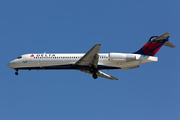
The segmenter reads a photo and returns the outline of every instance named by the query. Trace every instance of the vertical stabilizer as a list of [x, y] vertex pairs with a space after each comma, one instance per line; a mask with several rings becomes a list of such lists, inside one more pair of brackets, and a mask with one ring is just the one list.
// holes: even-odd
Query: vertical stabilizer
[[160, 36], [152, 36], [149, 40], [141, 49], [134, 53], [136, 54], [140, 54], [144, 55], [153, 56], [157, 53], [162, 46], [163, 45], [170, 47], [176, 47], [171, 43], [169, 41], [169, 36], [170, 32], [168, 32]]

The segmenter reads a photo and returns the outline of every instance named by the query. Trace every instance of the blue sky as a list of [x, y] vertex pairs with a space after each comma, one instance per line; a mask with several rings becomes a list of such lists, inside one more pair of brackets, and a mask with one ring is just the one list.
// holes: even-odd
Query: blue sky
[[[0, 25], [1, 53], [0, 105], [0, 119], [3, 120], [59, 120], [111, 120], [115, 120], [119, 119], [126, 120], [180, 120], [180, 96], [179, 53], [180, 9], [179, 7], [180, 1], [176, 0], [117, 0], [103, 0], [75, 1], [71, 0], [63, 1], [56, 0], [46, 1], [45, 0], [39, 1], [35, 0], [27, 1], [10, 1], [0, 1]], [[164, 34], [166, 32], [171, 32], [170, 37], [170, 41], [177, 47], [172, 49], [165, 46], [164, 45], [156, 55], [160, 61], [141, 65], [139, 68], [130, 70], [113, 70], [104, 72], [121, 79], [118, 81], [112, 81], [107, 79], [101, 78], [94, 80], [91, 75], [72, 70], [46, 70], [19, 71], [19, 75], [15, 77], [14, 70], [7, 67], [8, 62], [23, 54], [30, 53], [85, 53], [96, 44], [102, 44], [100, 53], [117, 52], [130, 53], [138, 50], [146, 43], [151, 36]]]

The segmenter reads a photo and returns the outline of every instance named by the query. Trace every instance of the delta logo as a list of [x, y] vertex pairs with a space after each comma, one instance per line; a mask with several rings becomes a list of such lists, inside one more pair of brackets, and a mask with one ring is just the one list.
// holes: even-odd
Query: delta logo
[[34, 57], [33, 53], [31, 56], [30, 54], [30, 57]]
[[[37, 54], [36, 57], [55, 57], [55, 54]], [[31, 54], [30, 57], [35, 57], [35, 55], [33, 54]]]

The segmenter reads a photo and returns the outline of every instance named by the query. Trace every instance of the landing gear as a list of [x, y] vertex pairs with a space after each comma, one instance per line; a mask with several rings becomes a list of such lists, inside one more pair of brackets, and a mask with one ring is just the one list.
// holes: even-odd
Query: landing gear
[[92, 65], [89, 69], [90, 73], [96, 73], [98, 71], [97, 68], [96, 68], [93, 66]]
[[92, 67], [90, 68], [89, 69], [90, 73], [93, 73], [94, 72], [94, 68]]
[[15, 75], [18, 75], [18, 69], [14, 69], [16, 70]]
[[93, 65], [89, 68], [89, 72], [92, 73], [92, 77], [95, 79], [99, 78], [98, 77], [96, 73], [98, 71], [97, 68], [96, 69]]
[[18, 75], [18, 72], [15, 72], [15, 75]]
[[92, 73], [94, 74], [92, 75], [94, 79], [97, 79], [98, 77], [96, 73]]

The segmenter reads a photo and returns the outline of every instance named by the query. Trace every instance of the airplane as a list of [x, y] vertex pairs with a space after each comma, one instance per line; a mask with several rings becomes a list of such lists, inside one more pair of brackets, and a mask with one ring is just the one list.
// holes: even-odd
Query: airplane
[[92, 75], [93, 78], [96, 79], [100, 77], [106, 78], [112, 80], [120, 80], [99, 70], [103, 70], [108, 69], [106, 70], [115, 69], [129, 69], [138, 68], [140, 64], [141, 65], [147, 63], [154, 62], [158, 61], [158, 57], [154, 57], [154, 56], [162, 46], [163, 45], [167, 46], [172, 48], [176, 46], [169, 42], [169, 36], [170, 32], [168, 32], [160, 36], [152, 36], [148, 41], [142, 48], [135, 52], [126, 54], [127, 53], [112, 53], [114, 52], [108, 53], [99, 53], [101, 44], [97, 44], [92, 47], [87, 53], [83, 54], [63, 54], [47, 53], [33, 54], [35, 53], [21, 55], [16, 59], [8, 63], [8, 67], [16, 70], [15, 75], [18, 75], [18, 70], [34, 70], [34, 69], [38, 71], [40, 69], [44, 70], [59, 69], [73, 69], [81, 71]]

